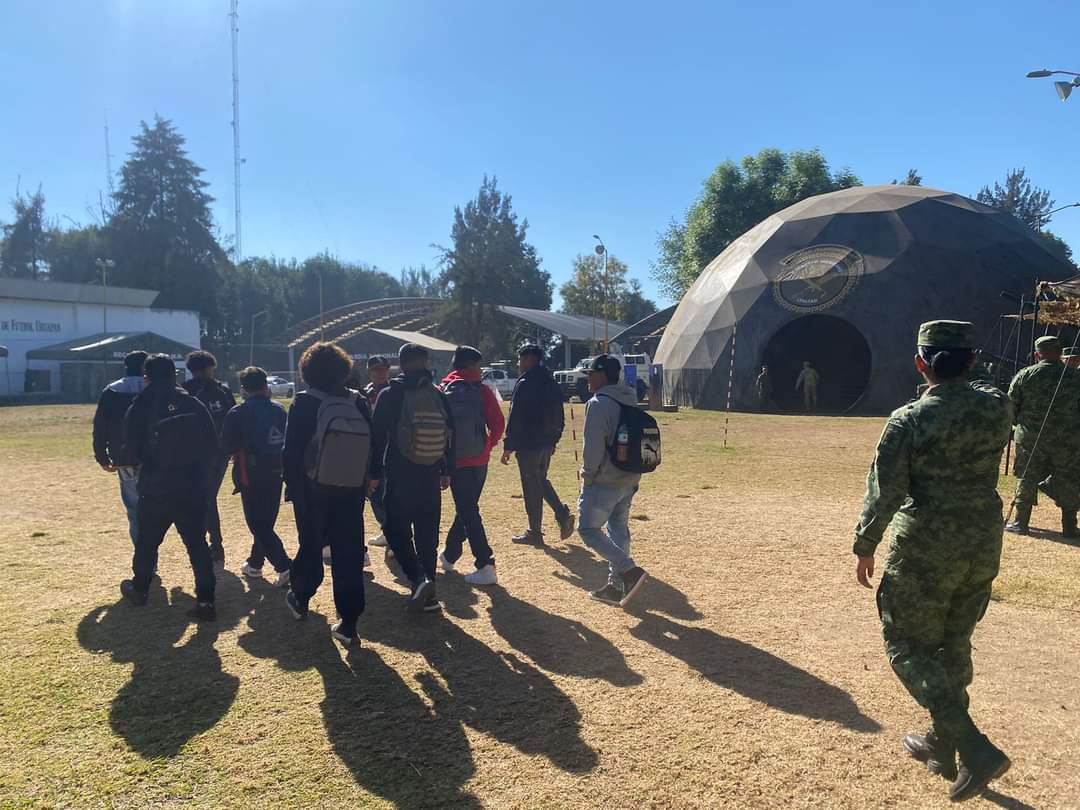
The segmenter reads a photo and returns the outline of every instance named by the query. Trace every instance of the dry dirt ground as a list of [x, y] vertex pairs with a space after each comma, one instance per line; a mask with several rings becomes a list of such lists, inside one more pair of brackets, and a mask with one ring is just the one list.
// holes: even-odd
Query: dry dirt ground
[[[945, 784], [899, 753], [901, 733], [924, 726], [924, 715], [896, 682], [884, 658], [871, 594], [855, 585], [850, 543], [866, 469], [882, 420], [733, 415], [727, 450], [723, 448], [723, 414], [664, 414], [665, 466], [645, 480], [633, 511], [634, 555], [653, 577], [630, 612], [589, 602], [584, 592], [603, 583], [605, 568], [576, 538], [541, 548], [513, 545], [508, 537], [523, 524], [515, 470], [494, 465], [483, 505], [498, 558], [501, 587], [471, 590], [455, 575], [439, 576], [445, 614], [414, 619], [404, 615], [403, 589], [377, 554], [362, 626], [363, 650], [346, 657], [327, 632], [334, 615], [327, 581], [305, 624], [292, 621], [278, 589], [237, 576], [248, 542], [236, 497], [221, 493], [229, 571], [219, 579], [217, 623], [188, 624], [193, 581], [181, 544], [171, 533], [162, 549], [162, 583], [144, 609], [119, 602], [117, 584], [129, 571], [131, 549], [114, 479], [96, 468], [89, 453], [89, 407], [45, 407], [0, 410], [0, 549], [4, 575], [0, 633], [0, 807], [234, 807], [567, 808], [944, 807]], [[1008, 538], [999, 593], [977, 633], [973, 712], [979, 724], [1014, 757], [1014, 769], [971, 807], [1080, 808], [1080, 642], [1080, 551], [1049, 531], [1030, 539]], [[554, 464], [554, 481], [565, 499], [576, 495], [574, 444], [567, 435]], [[295, 549], [294, 522], [284, 510], [280, 532]], [[1053, 529], [1056, 516], [1041, 506], [1032, 523]]]

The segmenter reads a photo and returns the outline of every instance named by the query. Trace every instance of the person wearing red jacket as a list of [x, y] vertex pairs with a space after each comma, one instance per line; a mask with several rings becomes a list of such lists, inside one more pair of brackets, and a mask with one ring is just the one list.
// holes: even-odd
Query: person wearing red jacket
[[481, 382], [481, 353], [471, 346], [458, 346], [453, 357], [454, 370], [444, 378], [441, 385], [453, 412], [455, 429], [456, 465], [451, 476], [451, 490], [457, 513], [448, 534], [440, 562], [445, 572], [452, 571], [462, 555], [464, 539], [468, 540], [475, 562], [475, 570], [464, 577], [465, 581], [477, 585], [497, 585], [494, 555], [488, 541], [480, 511], [479, 502], [486, 479], [491, 450], [499, 444], [505, 428], [505, 420], [497, 397], [489, 387]]

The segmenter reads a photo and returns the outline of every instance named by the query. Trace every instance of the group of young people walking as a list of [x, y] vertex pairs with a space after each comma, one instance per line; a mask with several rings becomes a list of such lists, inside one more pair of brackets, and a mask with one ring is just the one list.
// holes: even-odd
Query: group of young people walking
[[[397, 357], [400, 373], [391, 379], [388, 359], [374, 356], [367, 361], [368, 383], [361, 392], [348, 387], [353, 360], [337, 344], [320, 342], [306, 349], [298, 366], [307, 390], [297, 394], [289, 411], [271, 398], [265, 370], [250, 366], [239, 374], [243, 399], [238, 405], [228, 387], [215, 378], [216, 360], [208, 352], [192, 352], [187, 363], [192, 378], [178, 387], [172, 358], [135, 351], [125, 358], [125, 376], [105, 388], [94, 421], [94, 453], [101, 467], [118, 475], [134, 548], [132, 577], [120, 583], [124, 598], [145, 605], [157, 567], [158, 548], [170, 526], [175, 526], [187, 550], [195, 579], [197, 620], [215, 619], [215, 566], [223, 567], [225, 558], [217, 500], [229, 461], [233, 460], [232, 483], [240, 497], [253, 544], [241, 570], [247, 577], [261, 577], [268, 563], [295, 619], [303, 619], [329, 565], [338, 620], [331, 630], [335, 638], [349, 646], [360, 644], [356, 625], [364, 610], [365, 507], [369, 502], [380, 532], [367, 543], [387, 547], [408, 583], [407, 610], [418, 613], [439, 612], [435, 568], [454, 572], [468, 543], [475, 566], [463, 579], [480, 587], [498, 584], [496, 562], [480, 507], [491, 454], [505, 435], [501, 463], [516, 456], [529, 528], [514, 541], [543, 544], [543, 503], [553, 510], [562, 540], [574, 534], [575, 517], [548, 480], [549, 463], [564, 430], [563, 401], [539, 346], [528, 344], [519, 349], [519, 376], [507, 422], [497, 395], [481, 381], [481, 352], [467, 345], [456, 348], [452, 371], [436, 385], [427, 350], [418, 344], [404, 344]], [[642, 473], [659, 464], [659, 433], [649, 416], [643, 430], [633, 390], [622, 382], [618, 359], [601, 354], [590, 372], [590, 388], [596, 395], [587, 403], [577, 529], [583, 541], [610, 562], [608, 583], [590, 594], [597, 601], [626, 605], [647, 577], [630, 556], [629, 510]], [[298, 550], [291, 559], [275, 528], [283, 493], [295, 512]], [[449, 489], [456, 514], [439, 554], [442, 496]]]

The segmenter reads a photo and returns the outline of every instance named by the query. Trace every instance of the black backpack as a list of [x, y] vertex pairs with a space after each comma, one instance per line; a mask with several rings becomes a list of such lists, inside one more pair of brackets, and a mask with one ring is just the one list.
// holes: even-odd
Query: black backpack
[[635, 406], [626, 405], [606, 394], [600, 394], [616, 402], [620, 409], [620, 416], [614, 441], [608, 449], [611, 463], [620, 470], [633, 473], [643, 474], [653, 472], [661, 464], [661, 437], [657, 422], [649, 413]]
[[543, 383], [544, 387], [541, 398], [541, 422], [544, 434], [557, 443], [563, 434], [565, 425], [564, 404], [563, 394], [550, 371], [545, 376]]
[[483, 396], [481, 391], [482, 383], [458, 379], [448, 384], [444, 391], [453, 417], [454, 429], [455, 453], [458, 459], [474, 458], [483, 455], [487, 450], [487, 427]]
[[203, 407], [193, 398], [187, 401], [188, 395], [178, 389], [174, 389], [152, 403], [152, 414], [148, 422], [150, 456], [159, 469], [166, 470], [183, 468], [208, 462], [213, 449], [208, 431], [207, 415]]

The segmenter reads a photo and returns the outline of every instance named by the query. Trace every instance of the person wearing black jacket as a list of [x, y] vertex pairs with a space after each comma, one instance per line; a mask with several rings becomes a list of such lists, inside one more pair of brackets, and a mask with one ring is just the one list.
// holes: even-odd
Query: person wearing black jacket
[[[418, 344], [405, 344], [399, 351], [400, 375], [390, 381], [390, 386], [379, 394], [373, 418], [373, 454], [372, 477], [377, 483], [385, 478], [386, 537], [390, 548], [412, 586], [408, 607], [411, 612], [435, 612], [441, 609], [436, 597], [435, 580], [441, 510], [441, 492], [449, 487], [454, 464], [453, 421], [449, 404], [444, 395], [433, 383], [427, 350]], [[401, 445], [403, 440], [413, 442], [413, 447], [421, 449], [423, 457], [433, 459], [428, 463], [418, 463], [406, 456], [418, 454]]]
[[551, 372], [544, 363], [543, 351], [537, 344], [525, 344], [519, 350], [519, 377], [513, 392], [501, 463], [508, 464], [512, 454], [516, 454], [529, 528], [523, 535], [512, 538], [514, 542], [543, 544], [543, 505], [545, 500], [555, 513], [562, 539], [568, 539], [574, 532], [575, 520], [568, 506], [562, 502], [548, 478], [551, 457], [564, 429], [563, 398]]
[[[334, 603], [341, 620], [332, 627], [332, 636], [348, 647], [358, 646], [357, 623], [365, 607], [363, 570], [364, 546], [364, 506], [370, 486], [362, 487], [327, 486], [314, 481], [309, 474], [312, 442], [317, 433], [320, 405], [328, 397], [351, 397], [370, 428], [370, 415], [363, 397], [344, 386], [352, 367], [352, 359], [336, 344], [319, 342], [306, 349], [299, 363], [301, 375], [310, 390], [297, 394], [289, 411], [283, 454], [283, 469], [287, 500], [293, 504], [299, 538], [299, 548], [290, 568], [290, 589], [286, 595], [287, 606], [298, 621], [307, 617], [309, 599], [315, 594], [324, 577], [322, 550], [325, 545], [330, 545]], [[369, 470], [370, 459], [358, 459], [357, 463]]]
[[174, 363], [168, 355], [157, 354], [149, 357], [144, 366], [146, 388], [133, 401], [124, 419], [124, 457], [139, 466], [137, 519], [138, 528], [133, 557], [133, 578], [121, 582], [121, 594], [135, 604], [142, 605], [147, 602], [149, 586], [157, 566], [158, 549], [168, 529], [175, 525], [186, 548], [194, 574], [197, 605], [191, 615], [200, 620], [216, 619], [214, 600], [216, 580], [205, 536], [206, 500], [211, 459], [219, 453], [216, 429], [205, 406], [176, 385]]
[[[236, 404], [235, 398], [227, 385], [214, 377], [217, 363], [213, 354], [206, 351], [196, 351], [188, 355], [186, 365], [193, 377], [183, 383], [183, 388], [206, 407], [212, 417], [219, 439], [226, 415]], [[209, 534], [212, 559], [219, 568], [223, 568], [225, 559], [218, 504], [218, 495], [226, 472], [229, 456], [220, 452], [211, 462], [209, 484], [207, 492], [207, 512], [206, 529]]]
[[287, 417], [285, 408], [271, 398], [265, 370], [257, 367], [247, 367], [239, 374], [244, 401], [230, 410], [226, 416], [222, 432], [222, 451], [233, 459], [233, 484], [240, 494], [245, 520], [253, 536], [253, 542], [249, 556], [241, 572], [247, 577], [261, 577], [263, 563], [267, 558], [277, 573], [275, 585], [281, 588], [289, 584], [291, 562], [275, 529], [282, 496], [282, 457]]
[[127, 513], [131, 541], [135, 543], [137, 531], [138, 469], [122, 456], [124, 418], [132, 402], [145, 386], [143, 375], [143, 365], [148, 356], [145, 351], [132, 351], [124, 357], [125, 376], [109, 384], [101, 393], [93, 420], [92, 444], [95, 460], [105, 472], [118, 474], [121, 498]]
[[[369, 381], [362, 390], [370, 410], [373, 414], [378, 395], [389, 386], [389, 378], [390, 366], [389, 361], [381, 355], [370, 356], [367, 362], [367, 368]], [[380, 528], [380, 534], [368, 539], [368, 546], [387, 547], [387, 542], [383, 528], [386, 522], [385, 497], [385, 482], [381, 482], [378, 488], [371, 493], [370, 500], [372, 511]]]

